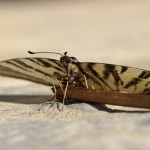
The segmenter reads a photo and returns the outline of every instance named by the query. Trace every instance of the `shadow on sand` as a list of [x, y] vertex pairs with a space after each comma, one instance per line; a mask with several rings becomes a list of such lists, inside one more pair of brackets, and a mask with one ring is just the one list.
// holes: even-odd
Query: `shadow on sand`
[[[0, 98], [0, 102], [9, 102], [13, 103], [28, 104], [40, 104], [48, 101], [54, 96], [52, 95], [1, 95]], [[133, 110], [129, 110], [115, 109], [110, 108], [104, 104], [88, 103], [89, 104], [93, 107], [100, 111], [105, 111], [111, 113], [150, 113], [150, 110], [146, 109], [141, 109], [136, 108], [136, 111], [133, 107]], [[69, 105], [77, 103], [81, 103], [81, 104], [85, 102], [81, 102], [72, 100], [73, 101], [69, 101], [65, 102], [65, 105]], [[59, 102], [61, 102], [60, 100]]]

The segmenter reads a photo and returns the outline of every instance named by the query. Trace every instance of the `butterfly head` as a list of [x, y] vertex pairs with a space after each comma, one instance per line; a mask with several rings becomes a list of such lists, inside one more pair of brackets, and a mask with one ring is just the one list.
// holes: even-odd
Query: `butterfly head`
[[67, 52], [65, 52], [63, 56], [60, 58], [60, 62], [62, 63], [63, 67], [66, 67], [70, 64], [75, 64], [79, 61], [74, 57], [71, 57], [67, 56]]

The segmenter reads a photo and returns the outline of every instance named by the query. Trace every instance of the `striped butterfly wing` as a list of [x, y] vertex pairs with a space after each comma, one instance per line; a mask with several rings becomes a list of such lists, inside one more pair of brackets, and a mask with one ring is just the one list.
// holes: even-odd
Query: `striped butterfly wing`
[[57, 77], [62, 76], [60, 77], [65, 77], [66, 75], [66, 73], [60, 62], [60, 61], [52, 59], [44, 58], [19, 58], [17, 59], [12, 59], [0, 62], [0, 75], [5, 76], [17, 78], [33, 81], [34, 82], [43, 84], [48, 85], [53, 85], [53, 82], [55, 85], [59, 85], [58, 84], [54, 78], [55, 76]]
[[[78, 66], [80, 70], [86, 77], [89, 88], [99, 89], [113, 91], [118, 91], [132, 93], [145, 93], [150, 94], [150, 71], [148, 71], [131, 67], [122, 66], [118, 65], [107, 64], [99, 63], [90, 63], [86, 62], [88, 63], [79, 63], [79, 65]], [[85, 86], [85, 83], [83, 79], [82, 80], [82, 86], [86, 87]]]
[[[80, 61], [77, 65], [79, 72], [78, 72], [81, 77], [74, 82], [72, 83], [76, 86], [82, 86], [86, 88], [88, 84], [89, 88], [113, 91], [122, 91], [130, 93], [146, 93], [150, 94], [150, 71], [129, 67], [109, 64], [97, 63], [80, 63]], [[0, 62], [0, 75], [28, 80], [38, 83], [39, 83], [47, 85], [51, 85], [53, 84], [58, 85], [57, 80], [56, 82], [55, 77], [60, 81], [64, 80], [67, 81], [67, 74], [60, 61], [52, 59], [44, 58], [19, 58], [17, 59], [13, 59]], [[86, 79], [82, 76], [85, 75]], [[87, 80], [87, 84], [86, 86], [86, 82]]]

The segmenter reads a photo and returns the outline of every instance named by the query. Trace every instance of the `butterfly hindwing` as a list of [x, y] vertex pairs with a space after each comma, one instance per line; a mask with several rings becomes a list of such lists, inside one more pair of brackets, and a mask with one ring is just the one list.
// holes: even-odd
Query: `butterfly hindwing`
[[66, 76], [66, 73], [60, 62], [60, 61], [54, 59], [42, 58], [20, 58], [16, 59], [12, 59], [0, 62], [0, 75], [5, 76], [17, 78], [33, 81], [34, 82], [43, 84], [48, 85], [53, 85], [53, 82], [56, 86], [58, 84], [54, 78], [56, 76]]
[[[86, 76], [89, 87], [90, 88], [106, 90], [119, 91], [133, 93], [150, 93], [150, 71], [148, 71], [131, 67], [116, 65], [111, 64], [95, 63], [90, 63], [86, 62], [88, 63], [79, 63], [79, 67], [81, 72]], [[85, 86], [85, 84], [83, 81], [83, 85]]]

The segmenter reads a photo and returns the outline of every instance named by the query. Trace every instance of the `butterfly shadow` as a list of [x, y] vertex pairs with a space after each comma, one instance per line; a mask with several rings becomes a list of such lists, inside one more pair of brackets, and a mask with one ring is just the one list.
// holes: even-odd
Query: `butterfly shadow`
[[[49, 100], [53, 98], [53, 95], [0, 95], [0, 102], [7, 102], [5, 103], [9, 102], [13, 103], [28, 104], [40, 104], [48, 102]], [[131, 109], [129, 110], [116, 108], [114, 109], [104, 104], [90, 103], [88, 102], [89, 106], [90, 105], [100, 111], [105, 111], [111, 113], [150, 113], [150, 110], [146, 109], [140, 109], [140, 108], [135, 110], [134, 107], [132, 111]], [[72, 100], [70, 101], [71, 100], [65, 102], [66, 107], [68, 105], [83, 103], [87, 103], [87, 102], [81, 102]], [[57, 100], [57, 102], [63, 102], [58, 100]]]
[[51, 95], [0, 95], [0, 102], [9, 102], [13, 103], [28, 104], [40, 104], [46, 102], [54, 96]]
[[110, 107], [113, 105], [110, 105], [100, 104], [87, 102], [75, 101], [68, 101], [64, 104], [66, 105], [77, 104], [82, 103], [80, 104], [85, 103], [86, 103], [90, 105], [100, 111], [104, 111], [110, 113], [150, 113], [150, 110], [146, 109], [142, 108], [144, 109], [138, 108], [136, 108], [130, 107], [130, 109], [128, 109], [129, 107], [127, 108], [128, 107], [123, 107], [125, 108], [124, 110], [122, 106], [121, 110], [118, 106], [118, 108], [116, 107], [115, 109]]
[[101, 111], [105, 111], [111, 113], [150, 113], [150, 110], [146, 109], [136, 108], [131, 107], [129, 108], [131, 109], [127, 109], [130, 107], [127, 108], [128, 107], [124, 107], [124, 110], [122, 106], [121, 110], [117, 105], [118, 108], [113, 109], [115, 108], [111, 108], [112, 105], [98, 104], [92, 104], [92, 106]]

